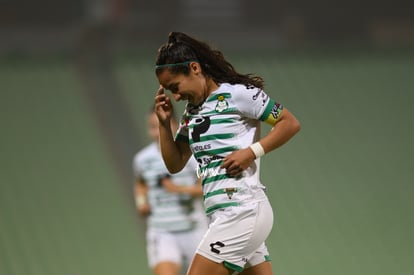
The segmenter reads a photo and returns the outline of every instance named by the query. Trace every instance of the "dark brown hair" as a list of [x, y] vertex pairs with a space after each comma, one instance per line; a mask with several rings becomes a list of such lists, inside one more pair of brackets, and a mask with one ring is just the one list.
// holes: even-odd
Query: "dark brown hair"
[[188, 64], [194, 61], [199, 63], [205, 76], [212, 78], [217, 84], [223, 83], [238, 84], [242, 84], [248, 87], [252, 86], [263, 89], [264, 83], [263, 79], [261, 77], [251, 74], [241, 74], [236, 71], [232, 64], [227, 61], [221, 51], [212, 48], [206, 43], [195, 39], [181, 32], [171, 32], [168, 38], [168, 42], [163, 45], [159, 48], [156, 63], [156, 74], [158, 75], [162, 72], [167, 69], [174, 74], [183, 74], [188, 75], [190, 71]]

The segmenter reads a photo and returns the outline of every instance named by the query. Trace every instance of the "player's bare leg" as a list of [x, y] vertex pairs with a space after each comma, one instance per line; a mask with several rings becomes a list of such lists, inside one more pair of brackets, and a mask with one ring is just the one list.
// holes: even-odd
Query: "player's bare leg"
[[153, 271], [154, 275], [179, 275], [181, 270], [181, 266], [176, 263], [172, 262], [161, 262], [154, 267]]
[[234, 272], [225, 267], [222, 263], [217, 263], [206, 258], [198, 254], [196, 254], [191, 264], [187, 273], [187, 275], [230, 275]]
[[271, 264], [270, 262], [264, 262], [246, 269], [242, 271], [239, 275], [273, 275]]

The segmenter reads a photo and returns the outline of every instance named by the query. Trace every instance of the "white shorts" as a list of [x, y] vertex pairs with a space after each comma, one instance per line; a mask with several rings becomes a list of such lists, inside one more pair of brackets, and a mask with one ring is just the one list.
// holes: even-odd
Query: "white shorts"
[[259, 202], [251, 203], [240, 206], [226, 208], [222, 210], [215, 211], [211, 216], [211, 221], [210, 226], [199, 246], [196, 253], [197, 253], [215, 262], [222, 263], [228, 268], [238, 272], [250, 266], [254, 266], [268, 260], [269, 254], [265, 242], [273, 226], [273, 210], [268, 200]]
[[179, 232], [162, 232], [149, 228], [147, 231], [147, 255], [150, 268], [154, 268], [158, 263], [166, 261], [177, 263], [182, 266], [185, 271], [195, 254], [196, 249], [203, 236], [206, 231], [206, 227], [198, 227], [192, 230]]

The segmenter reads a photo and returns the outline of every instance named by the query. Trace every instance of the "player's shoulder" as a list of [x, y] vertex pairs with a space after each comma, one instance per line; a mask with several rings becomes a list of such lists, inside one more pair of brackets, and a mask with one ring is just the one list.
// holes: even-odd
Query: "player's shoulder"
[[247, 86], [243, 84], [227, 84], [221, 88], [228, 93], [227, 98], [229, 101], [230, 105], [234, 106], [239, 109], [243, 110], [247, 108], [251, 108], [256, 101], [256, 99], [260, 97], [263, 92], [262, 89], [251, 85]]
[[228, 91], [226, 92], [230, 93], [232, 98], [251, 98], [258, 94], [259, 94], [263, 91], [260, 88], [250, 85], [247, 86], [243, 84], [230, 84], [226, 83], [223, 87], [223, 91]]
[[220, 93], [237, 93], [246, 90], [246, 86], [242, 84], [238, 84], [222, 83], [219, 88], [218, 91]]
[[219, 87], [211, 96], [210, 101], [218, 100], [221, 101], [225, 100], [229, 100], [242, 97], [246, 92], [246, 86], [241, 84], [240, 84], [221, 83]]

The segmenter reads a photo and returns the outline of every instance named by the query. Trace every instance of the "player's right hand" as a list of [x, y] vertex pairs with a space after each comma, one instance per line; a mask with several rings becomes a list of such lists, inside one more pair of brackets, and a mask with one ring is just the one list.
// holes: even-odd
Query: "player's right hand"
[[173, 113], [173, 106], [171, 102], [171, 99], [165, 94], [164, 89], [160, 84], [160, 86], [155, 97], [155, 102], [154, 109], [155, 107], [155, 112], [161, 124], [162, 123], [169, 123]]

